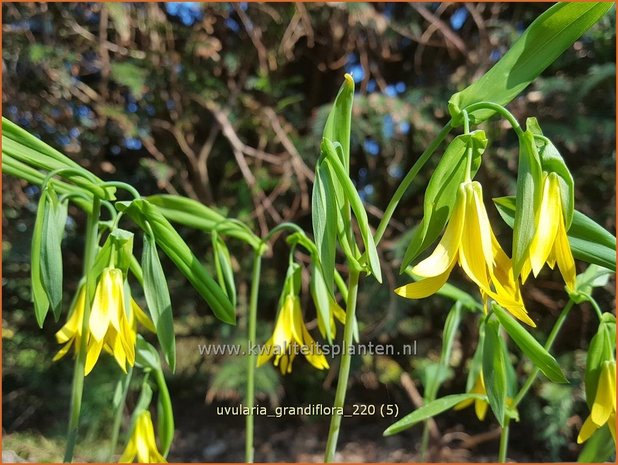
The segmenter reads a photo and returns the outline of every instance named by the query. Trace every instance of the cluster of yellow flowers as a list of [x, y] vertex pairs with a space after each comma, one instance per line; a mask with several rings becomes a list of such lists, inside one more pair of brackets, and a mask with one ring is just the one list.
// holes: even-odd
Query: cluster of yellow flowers
[[[466, 181], [459, 186], [456, 203], [442, 238], [432, 254], [412, 268], [412, 272], [423, 279], [403, 286], [394, 291], [398, 294], [409, 299], [420, 299], [436, 293], [445, 283], [457, 263], [461, 266], [469, 278], [478, 286], [485, 303], [491, 298], [520, 320], [533, 327], [535, 323], [529, 316], [522, 299], [518, 281], [514, 276], [512, 262], [500, 245], [492, 229], [483, 200], [482, 186], [476, 181]], [[535, 233], [521, 275], [521, 281], [525, 282], [531, 270], [536, 277], [546, 262], [552, 269], [557, 262], [568, 288], [573, 289], [575, 284], [575, 264], [568, 242], [562, 211], [560, 192], [555, 175], [551, 174], [545, 177], [542, 201], [536, 217]]]
[[104, 350], [113, 356], [120, 367], [126, 372], [126, 365], [133, 366], [135, 362], [135, 349], [137, 334], [137, 321], [154, 334], [155, 330], [153, 323], [126, 290], [122, 272], [119, 268], [109, 267], [104, 269], [99, 278], [91, 308], [87, 328], [87, 333], [83, 336], [82, 331], [85, 313], [86, 289], [85, 284], [80, 287], [66, 323], [56, 334], [57, 342], [64, 345], [54, 357], [54, 362], [65, 356], [73, 346], [76, 355], [80, 352], [82, 337], [86, 338], [86, 354], [85, 376], [91, 372], [99, 358], [101, 351]]

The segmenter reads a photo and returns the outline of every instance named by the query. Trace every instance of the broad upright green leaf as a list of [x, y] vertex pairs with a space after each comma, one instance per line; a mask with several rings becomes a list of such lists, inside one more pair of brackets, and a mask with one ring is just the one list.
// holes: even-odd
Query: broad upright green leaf
[[326, 155], [325, 159], [344, 191], [345, 197], [349, 202], [358, 224], [365, 247], [365, 251], [368, 261], [369, 268], [378, 282], [382, 283], [381, 269], [377, 250], [369, 224], [367, 215], [361, 199], [355, 187], [335, 153], [336, 151], [331, 141], [327, 139], [323, 139], [322, 146], [322, 150]]
[[329, 343], [332, 343], [332, 330], [331, 323], [330, 300], [331, 298], [330, 293], [326, 286], [323, 275], [320, 269], [320, 266], [312, 262], [311, 271], [310, 292], [316, 308], [319, 325], [318, 326], [323, 337], [327, 339]]
[[504, 350], [499, 333], [500, 323], [495, 319], [490, 317], [486, 322], [485, 327], [485, 336], [483, 347], [482, 367], [487, 396], [491, 408], [500, 425], [503, 426], [505, 418], [506, 401], [507, 393], [507, 355]]
[[[543, 171], [556, 173], [559, 180], [562, 207], [566, 225], [567, 231], [571, 225], [574, 209], [574, 183], [573, 178], [564, 160], [555, 146], [546, 138], [541, 138], [535, 137], [535, 140], [540, 158], [541, 166]], [[544, 136], [536, 118], [528, 118], [526, 123], [527, 129], [531, 131], [535, 136]]]
[[[472, 104], [484, 101], [490, 101], [503, 105], [507, 104], [522, 91], [611, 8], [614, 3], [560, 2], [550, 8], [532, 23], [504, 56], [483, 76], [467, 88], [453, 95], [449, 101], [449, 111], [456, 125], [461, 125], [461, 111]], [[472, 122], [477, 124], [493, 116], [493, 111], [483, 110], [470, 115]]]
[[533, 135], [530, 131], [526, 131], [519, 139], [519, 158], [515, 215], [513, 230], [513, 239], [512, 256], [514, 277], [517, 279], [524, 263], [528, 256], [528, 251], [536, 229], [536, 222], [537, 212], [540, 207], [542, 183], [542, 175], [540, 162]]
[[341, 143], [342, 151], [340, 155], [340, 160], [348, 173], [349, 169], [350, 145], [352, 106], [354, 93], [354, 80], [350, 74], [346, 74], [344, 81], [336, 97], [332, 108], [327, 119], [323, 133], [323, 137], [328, 139], [333, 142]]
[[485, 396], [470, 393], [450, 395], [437, 399], [422, 406], [390, 426], [383, 433], [384, 436], [390, 436], [396, 434], [452, 408], [459, 403], [471, 399], [485, 399]]
[[176, 356], [175, 336], [173, 324], [173, 317], [170, 297], [165, 277], [156, 248], [155, 240], [145, 233], [142, 260], [142, 267], [144, 283], [143, 287], [146, 300], [149, 311], [156, 329], [157, 337], [165, 355], [166, 360], [172, 372], [175, 370]]
[[324, 282], [329, 293], [333, 292], [336, 249], [337, 225], [337, 210], [334, 189], [328, 168], [322, 157], [317, 163], [312, 194], [312, 219], [313, 231], [317, 253], [317, 258], [319, 259], [323, 273]]
[[459, 186], [465, 179], [467, 164], [466, 155], [468, 151], [472, 150], [472, 177], [477, 172], [481, 160], [481, 156], [487, 145], [487, 139], [484, 131], [479, 130], [468, 134], [459, 135], [449, 144], [432, 175], [425, 193], [423, 219], [413, 234], [401, 264], [400, 272], [404, 271], [407, 266], [436, 240], [444, 228], [454, 207]]
[[181, 237], [157, 208], [145, 199], [138, 199], [131, 202], [116, 202], [116, 206], [120, 211], [124, 211], [145, 233], [151, 233], [145, 223], [149, 222], [156, 243], [186, 277], [209, 305], [216, 317], [229, 324], [235, 324], [235, 310], [231, 302], [224, 292], [204, 268]]
[[[579, 211], [575, 209], [571, 226], [567, 234], [573, 255], [577, 259], [584, 261], [591, 264], [595, 264], [616, 272], [616, 240], [614, 236], [601, 226]], [[511, 227], [513, 227], [515, 211], [515, 198], [510, 196], [493, 199], [496, 206], [503, 220]]]
[[558, 383], [566, 383], [567, 381], [559, 365], [553, 356], [524, 328], [512, 317], [503, 309], [498, 305], [494, 304], [492, 307], [498, 319], [511, 338], [522, 351], [533, 363], [538, 368], [553, 382]]

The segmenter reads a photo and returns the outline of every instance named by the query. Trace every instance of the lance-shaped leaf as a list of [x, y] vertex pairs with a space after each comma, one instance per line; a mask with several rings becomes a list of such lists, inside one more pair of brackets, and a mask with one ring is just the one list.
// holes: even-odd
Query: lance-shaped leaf
[[323, 137], [335, 142], [341, 143], [342, 151], [340, 154], [340, 160], [343, 166], [349, 171], [350, 143], [352, 109], [354, 90], [354, 80], [350, 74], [346, 74], [344, 81], [336, 97], [332, 108], [327, 119], [323, 133]]
[[119, 211], [125, 211], [145, 233], [150, 234], [146, 221], [150, 226], [156, 243], [186, 277], [209, 305], [216, 317], [226, 323], [235, 324], [235, 314], [234, 307], [225, 293], [203, 267], [182, 238], [157, 208], [145, 199], [138, 199], [129, 203], [125, 202], [117, 202], [116, 206]]
[[144, 293], [149, 311], [156, 329], [157, 337], [165, 355], [166, 360], [172, 371], [175, 370], [176, 357], [175, 336], [173, 324], [173, 317], [170, 296], [166, 280], [155, 245], [155, 240], [145, 233], [142, 259], [143, 285]]
[[560, 367], [554, 357], [524, 328], [502, 308], [498, 305], [494, 304], [492, 307], [496, 316], [511, 338], [522, 351], [545, 376], [555, 383], [566, 383], [567, 381]]
[[328, 168], [322, 158], [316, 166], [316, 170], [312, 194], [312, 221], [313, 231], [317, 253], [323, 273], [324, 282], [329, 293], [333, 292], [336, 249], [337, 225], [337, 215], [336, 199], [333, 185]]
[[[579, 211], [575, 210], [573, 216], [573, 220], [570, 228], [567, 234], [570, 246], [574, 257], [587, 263], [594, 264], [616, 271], [616, 240], [614, 236], [601, 226]], [[513, 227], [515, 212], [515, 198], [510, 196], [493, 199], [496, 206], [502, 218], [510, 227]]]
[[596, 334], [592, 339], [589, 346], [586, 360], [585, 383], [586, 401], [591, 409], [596, 396], [599, 379], [603, 362], [614, 358], [614, 353], [616, 346], [616, 320], [613, 314], [608, 313], [604, 313]]
[[62, 168], [71, 168], [82, 174], [70, 173], [66, 174], [75, 184], [100, 197], [109, 200], [114, 200], [115, 187], [100, 187], [101, 180], [69, 158], [6, 118], [2, 116], [2, 152], [32, 167], [50, 171]]
[[331, 322], [330, 301], [331, 297], [325, 283], [324, 278], [319, 266], [312, 262], [311, 271], [310, 292], [316, 308], [319, 323], [318, 325], [323, 338], [324, 337], [332, 344], [333, 330], [330, 325], [335, 323]]
[[[449, 101], [449, 111], [456, 126], [462, 123], [462, 110], [472, 104], [484, 101], [490, 101], [503, 105], [507, 104], [522, 91], [611, 8], [613, 3], [559, 2], [550, 8], [533, 22], [500, 60], [483, 76], [467, 88], [453, 95]], [[494, 112], [489, 110], [473, 112], [470, 116], [472, 123], [477, 124], [491, 117]]]
[[522, 267], [528, 255], [529, 248], [535, 233], [537, 212], [540, 207], [542, 184], [542, 175], [540, 162], [533, 135], [529, 130], [519, 137], [519, 158], [515, 214], [513, 230], [513, 245], [512, 250], [513, 272], [516, 280], [519, 275]]
[[449, 395], [425, 404], [387, 428], [382, 435], [386, 436], [390, 436], [401, 432], [423, 421], [433, 417], [450, 409], [459, 403], [471, 399], [485, 400], [486, 397], [478, 394], [466, 393], [462, 394]]
[[212, 233], [212, 240], [213, 252], [218, 283], [225, 292], [235, 308], [236, 305], [236, 290], [230, 253], [224, 241], [218, 233]]
[[378, 282], [382, 283], [381, 269], [377, 250], [369, 224], [367, 215], [361, 199], [355, 187], [336, 154], [336, 150], [331, 141], [327, 139], [323, 139], [321, 147], [323, 153], [326, 154], [325, 160], [328, 164], [343, 190], [346, 200], [349, 202], [357, 222], [365, 248], [365, 252], [370, 270]]
[[145, 198], [152, 204], [157, 206], [159, 210], [169, 221], [180, 224], [209, 233], [215, 232], [239, 239], [247, 243], [255, 249], [260, 246], [260, 238], [253, 234], [248, 227], [236, 220], [225, 217], [218, 212], [195, 200], [176, 195], [162, 195], [153, 195]]
[[493, 412], [500, 425], [504, 426], [507, 391], [507, 355], [504, 350], [499, 333], [500, 323], [495, 319], [490, 317], [486, 322], [485, 327], [485, 337], [483, 345], [482, 369], [487, 395], [488, 401]]
[[473, 177], [480, 165], [481, 156], [487, 145], [487, 139], [484, 132], [479, 130], [468, 134], [459, 135], [449, 144], [432, 175], [425, 192], [423, 218], [419, 226], [415, 229], [401, 264], [400, 272], [404, 271], [406, 267], [435, 241], [445, 227], [455, 203], [459, 186], [465, 179], [467, 164], [467, 153], [471, 152], [472, 160], [471, 169]]
[[31, 275], [32, 299], [34, 306], [35, 314], [39, 327], [42, 327], [49, 308], [49, 300], [43, 284], [41, 269], [41, 255], [40, 251], [43, 238], [43, 228], [47, 209], [47, 192], [43, 191], [39, 200], [31, 244]]
[[43, 226], [42, 224], [40, 247], [37, 253], [40, 253], [40, 260], [41, 282], [54, 315], [56, 322], [61, 314], [63, 286], [63, 267], [61, 245], [62, 237], [64, 230], [64, 225], [59, 226], [63, 219], [66, 219], [64, 208], [60, 203], [51, 183], [45, 187], [47, 199], [43, 213]]

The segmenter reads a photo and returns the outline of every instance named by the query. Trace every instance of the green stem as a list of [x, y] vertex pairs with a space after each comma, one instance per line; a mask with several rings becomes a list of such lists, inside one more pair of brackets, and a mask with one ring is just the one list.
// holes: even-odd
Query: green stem
[[128, 192], [136, 199], [140, 199], [142, 197], [139, 193], [134, 187], [129, 184], [123, 182], [117, 181], [109, 181], [101, 184], [100, 183], [101, 187], [114, 187], [122, 189]]
[[374, 240], [377, 245], [380, 241], [386, 229], [399, 202], [411, 184], [422, 168], [452, 129], [451, 122], [448, 122], [442, 129], [437, 136], [425, 150], [414, 164], [401, 182], [390, 201], [385, 210], [382, 218], [374, 236]]
[[511, 125], [513, 129], [520, 138], [523, 134], [523, 131], [520, 126], [517, 120], [506, 108], [501, 105], [497, 104], [493, 102], [480, 102], [467, 106], [464, 110], [469, 114], [479, 110], [490, 110], [494, 111], [499, 114], [508, 121]]
[[[570, 299], [563, 309], [556, 321], [546, 342], [544, 348], [549, 352], [552, 347], [554, 342], [575, 302]], [[516, 408], [517, 406], [525, 396], [537, 377], [540, 371], [538, 368], [534, 368], [532, 372], [529, 375], [523, 386], [515, 397], [513, 403], [513, 408]]]
[[506, 463], [508, 445], [510, 424], [510, 418], [506, 417], [504, 421], [504, 425], [501, 430], [500, 442], [498, 458], [499, 463]]
[[89, 272], [96, 256], [98, 239], [98, 224], [100, 212], [100, 200], [95, 196], [92, 205], [92, 211], [88, 216], [86, 231], [86, 239], [84, 265], [84, 273], [87, 277], [86, 282], [86, 300], [82, 325], [82, 330], [74, 370], [69, 422], [66, 447], [65, 451], [64, 462], [71, 462], [73, 458], [74, 449], [77, 437], [83, 392], [85, 364], [86, 360], [87, 338], [91, 304], [93, 296], [94, 286], [88, 282], [90, 278]]
[[[346, 317], [343, 340], [343, 352], [340, 365], [338, 381], [335, 398], [333, 412], [340, 411], [342, 410], [344, 406], [351, 362], [351, 353], [350, 349], [353, 339], [353, 330], [355, 318], [357, 296], [360, 272], [351, 269], [349, 277], [348, 292], [346, 307]], [[333, 461], [336, 450], [342, 417], [343, 416], [336, 413], [333, 413], [328, 436], [324, 461], [328, 463]]]
[[116, 450], [119, 435], [120, 427], [121, 426], [125, 403], [128, 392], [133, 370], [133, 366], [129, 366], [127, 373], [122, 380], [122, 390], [121, 397], [119, 400], [114, 417], [112, 429], [112, 434], [108, 456], [108, 462], [111, 462]]
[[249, 307], [248, 310], [248, 318], [247, 341], [248, 345], [247, 368], [247, 380], [245, 404], [250, 412], [246, 417], [245, 456], [246, 463], [253, 463], [254, 455], [254, 447], [253, 443], [254, 435], [254, 418], [252, 411], [254, 405], [255, 393], [255, 371], [257, 360], [257, 355], [253, 349], [256, 342], [256, 330], [257, 308], [261, 267], [262, 248], [258, 248], [255, 252], [253, 265]]
[[421, 443], [419, 454], [419, 462], [426, 462], [426, 456], [429, 444], [430, 433], [429, 422], [425, 420], [422, 434]]

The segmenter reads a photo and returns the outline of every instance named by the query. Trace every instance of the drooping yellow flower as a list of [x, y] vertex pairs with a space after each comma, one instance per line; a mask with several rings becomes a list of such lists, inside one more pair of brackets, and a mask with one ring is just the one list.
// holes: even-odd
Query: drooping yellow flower
[[[345, 311], [332, 297], [329, 297], [329, 308], [330, 330], [330, 336], [333, 340], [336, 336], [336, 328], [335, 319], [341, 323], [345, 325], [346, 316]], [[318, 313], [318, 328], [323, 337], [326, 337], [326, 329], [325, 324], [321, 317], [320, 313]]]
[[[456, 410], [460, 410], [466, 408], [474, 403], [476, 416], [480, 421], [484, 420], [487, 412], [488, 404], [487, 400], [479, 399], [467, 399], [463, 401], [458, 403], [454, 408]], [[471, 391], [470, 392], [475, 394], [486, 395], [486, 391], [485, 387], [484, 380], [482, 373], [479, 374]]]
[[[126, 362], [133, 366], [135, 358], [135, 349], [137, 325], [137, 320], [149, 330], [155, 332], [154, 324], [135, 301], [130, 297], [131, 310], [127, 312], [125, 308], [125, 299], [124, 284], [121, 270], [114, 268], [106, 268], [101, 275], [97, 285], [89, 319], [87, 339], [85, 375], [90, 373], [97, 361], [102, 349], [114, 356], [120, 367], [126, 372]], [[68, 319], [64, 326], [56, 334], [57, 343], [64, 344], [52, 360], [56, 361], [65, 356], [73, 346], [78, 354], [81, 345], [83, 321], [85, 312], [86, 292], [85, 284], [79, 290]]]
[[573, 255], [568, 240], [563, 210], [559, 179], [555, 173], [544, 173], [543, 180], [542, 197], [536, 220], [536, 229], [528, 253], [528, 259], [524, 262], [521, 273], [522, 284], [532, 272], [536, 278], [546, 262], [552, 270], [557, 264], [569, 291], [575, 289], [576, 270]]
[[157, 448], [153, 424], [149, 410], [145, 410], [137, 417], [133, 431], [126, 447], [118, 462], [121, 463], [132, 463], [137, 455], [137, 463], [167, 463], [165, 459], [160, 453]]
[[292, 369], [292, 363], [298, 352], [305, 356], [308, 362], [316, 368], [321, 370], [329, 367], [327, 360], [309, 333], [303, 321], [299, 297], [294, 295], [287, 295], [279, 313], [273, 334], [262, 348], [257, 361], [257, 366], [261, 366], [275, 356], [274, 364], [279, 367], [282, 374], [290, 373]]
[[597, 429], [607, 424], [615, 443], [616, 439], [616, 364], [613, 360], [603, 362], [598, 382], [595, 398], [592, 406], [590, 415], [585, 421], [578, 435], [577, 442], [580, 444], [588, 440]]
[[430, 256], [413, 267], [412, 272], [423, 279], [403, 286], [394, 291], [401, 296], [412, 299], [420, 299], [436, 293], [446, 282], [455, 265], [459, 263], [471, 280], [477, 284], [484, 299], [491, 298], [522, 321], [534, 327], [535, 323], [529, 318], [522, 299], [518, 284], [514, 279], [511, 260], [502, 249], [492, 230], [484, 204], [481, 185], [475, 181], [468, 181], [460, 184], [455, 205], [443, 236], [436, 248]]

